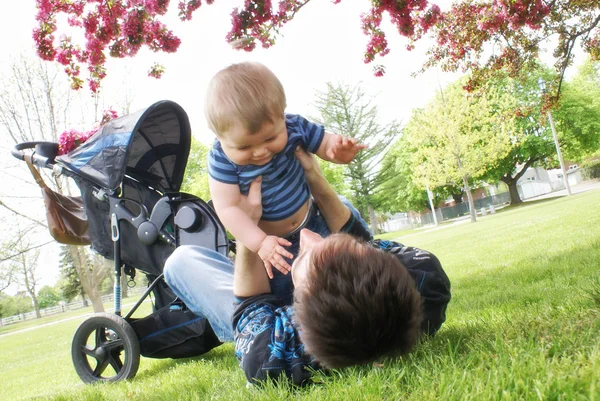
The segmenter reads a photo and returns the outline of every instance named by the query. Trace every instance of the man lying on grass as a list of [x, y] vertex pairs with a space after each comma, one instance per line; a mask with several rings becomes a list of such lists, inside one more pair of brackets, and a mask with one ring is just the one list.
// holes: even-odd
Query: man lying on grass
[[[272, 294], [267, 274], [256, 259], [257, 255], [238, 244], [234, 275], [230, 262], [220, 254], [200, 247], [190, 246], [177, 248], [165, 265], [165, 276], [169, 285], [193, 312], [208, 319], [218, 337], [223, 341], [234, 339], [236, 354], [249, 382], [255, 382], [271, 377], [287, 376], [296, 384], [304, 384], [310, 381], [310, 368], [338, 368], [371, 362], [384, 356], [398, 355], [410, 351], [421, 333], [434, 334], [445, 320], [446, 306], [450, 299], [450, 283], [437, 258], [428, 252], [389, 241], [373, 241], [358, 216], [342, 203], [320, 171], [313, 157], [299, 150], [297, 156], [303, 167], [314, 199], [331, 232], [338, 233], [324, 238], [304, 228], [300, 234], [300, 253], [292, 264], [291, 279], [295, 287], [293, 305], [287, 305], [276, 294]], [[251, 184], [248, 196], [240, 207], [257, 221], [261, 215], [260, 181]]]

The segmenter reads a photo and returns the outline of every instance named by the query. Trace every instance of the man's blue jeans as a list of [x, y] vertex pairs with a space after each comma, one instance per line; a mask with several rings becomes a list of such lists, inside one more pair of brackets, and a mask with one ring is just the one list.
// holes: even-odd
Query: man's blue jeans
[[[164, 271], [166, 282], [174, 292], [188, 307], [191, 311], [200, 316], [207, 318], [220, 341], [233, 341], [233, 332], [231, 320], [236, 304], [236, 300], [233, 294], [233, 275], [234, 267], [232, 261], [218, 252], [203, 247], [192, 245], [178, 247], [165, 263]], [[284, 275], [274, 270], [275, 276], [271, 283], [272, 292], [282, 297], [288, 304], [292, 304], [293, 288], [290, 274]], [[330, 234], [321, 215], [309, 223], [306, 228], [325, 236]], [[358, 221], [366, 227], [367, 225], [354, 207], [344, 198], [340, 197], [343, 203], [347, 205]], [[295, 257], [298, 253], [299, 241], [291, 241], [294, 245], [288, 249]]]

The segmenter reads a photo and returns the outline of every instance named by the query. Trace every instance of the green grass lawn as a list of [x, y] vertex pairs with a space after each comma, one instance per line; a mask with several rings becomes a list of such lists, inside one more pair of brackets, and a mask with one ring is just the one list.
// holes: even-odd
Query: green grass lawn
[[0, 400], [10, 400], [34, 398], [60, 400], [278, 400], [282, 399], [327, 400], [600, 400], [600, 190], [524, 206], [480, 218], [476, 224], [461, 223], [402, 237], [403, 242], [433, 251], [442, 262], [452, 282], [453, 298], [449, 306], [446, 322], [435, 338], [422, 341], [413, 353], [403, 358], [385, 361], [380, 365], [346, 369], [316, 376], [317, 384], [304, 389], [291, 388], [285, 383], [268, 384], [263, 389], [247, 388], [245, 379], [233, 356], [233, 346], [229, 344], [212, 351], [203, 357], [180, 360], [155, 360], [142, 358], [137, 376], [129, 382], [89, 386], [81, 384], [70, 362], [70, 341], [80, 321], [76, 319], [16, 334], [0, 336]]

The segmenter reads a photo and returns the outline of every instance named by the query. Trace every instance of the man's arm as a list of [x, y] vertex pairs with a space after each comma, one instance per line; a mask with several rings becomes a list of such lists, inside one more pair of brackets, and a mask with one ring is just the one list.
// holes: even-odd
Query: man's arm
[[351, 212], [342, 202], [335, 191], [324, 176], [315, 157], [311, 154], [306, 152], [299, 147], [296, 150], [296, 156], [304, 170], [305, 176], [313, 197], [326, 222], [328, 227], [331, 232], [339, 232], [341, 228], [345, 225], [351, 216]]
[[[236, 254], [233, 287], [234, 295], [238, 297], [248, 297], [270, 292], [270, 285], [268, 277], [262, 261], [258, 255], [248, 249], [243, 244], [236, 242]], [[262, 214], [261, 191], [261, 185], [262, 181], [259, 177], [251, 183], [248, 195], [246, 197], [242, 196], [239, 203], [240, 208], [253, 222], [257, 224]]]
[[242, 298], [249, 297], [270, 292], [270, 285], [268, 276], [263, 263], [259, 256], [255, 253], [250, 251], [242, 244], [238, 243], [236, 246], [236, 253], [233, 286], [234, 296]]

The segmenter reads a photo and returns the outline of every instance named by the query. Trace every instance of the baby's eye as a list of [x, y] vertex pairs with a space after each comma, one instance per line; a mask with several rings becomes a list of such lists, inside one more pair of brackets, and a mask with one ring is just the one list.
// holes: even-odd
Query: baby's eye
[[275, 140], [276, 138], [277, 137], [273, 137], [269, 138], [265, 141], [267, 142], [271, 142]]
[[237, 149], [243, 151], [243, 150], [247, 150], [250, 149], [250, 146], [240, 146], [242, 147], [238, 147]]

